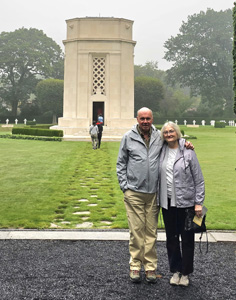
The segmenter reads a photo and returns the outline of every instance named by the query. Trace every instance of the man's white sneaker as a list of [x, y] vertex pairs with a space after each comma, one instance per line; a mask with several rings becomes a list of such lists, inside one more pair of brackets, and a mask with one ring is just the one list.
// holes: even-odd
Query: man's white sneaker
[[184, 276], [186, 275], [182, 275], [179, 281], [179, 285], [184, 286], [188, 286], [189, 284], [189, 279], [188, 275]]
[[170, 284], [173, 285], [179, 285], [180, 277], [179, 275], [181, 274], [179, 272], [175, 272], [177, 273], [174, 273], [170, 280]]

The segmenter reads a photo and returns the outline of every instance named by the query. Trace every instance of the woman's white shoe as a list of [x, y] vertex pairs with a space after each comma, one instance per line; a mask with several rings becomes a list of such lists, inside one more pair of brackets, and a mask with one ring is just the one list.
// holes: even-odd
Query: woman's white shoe
[[180, 278], [180, 274], [181, 273], [177, 272], [175, 273], [174, 273], [170, 280], [170, 284], [173, 285], [179, 285]]
[[184, 276], [186, 275], [182, 275], [179, 281], [179, 285], [184, 286], [188, 286], [189, 284], [189, 279], [188, 275]]

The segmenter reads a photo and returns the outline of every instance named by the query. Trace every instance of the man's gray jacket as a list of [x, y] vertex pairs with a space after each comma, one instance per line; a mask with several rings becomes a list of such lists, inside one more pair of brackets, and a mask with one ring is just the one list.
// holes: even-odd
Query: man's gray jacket
[[152, 132], [150, 138], [150, 143], [148, 148], [140, 135], [137, 129], [137, 125], [136, 125], [123, 136], [120, 146], [118, 158], [117, 163], [117, 174], [121, 190], [124, 192], [128, 189], [139, 192], [146, 193], [154, 193], [157, 191], [158, 183], [158, 173], [159, 157], [163, 142], [162, 141], [160, 136], [160, 132], [152, 125]]

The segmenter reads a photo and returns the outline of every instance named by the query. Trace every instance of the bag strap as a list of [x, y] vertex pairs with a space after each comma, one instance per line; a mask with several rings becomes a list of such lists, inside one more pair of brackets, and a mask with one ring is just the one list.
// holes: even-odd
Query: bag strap
[[[200, 243], [199, 244], [200, 253], [202, 254], [201, 244], [203, 233], [202, 231], [201, 234], [199, 238]], [[208, 252], [208, 235], [206, 230], [206, 246], [207, 248], [205, 254], [209, 253]]]

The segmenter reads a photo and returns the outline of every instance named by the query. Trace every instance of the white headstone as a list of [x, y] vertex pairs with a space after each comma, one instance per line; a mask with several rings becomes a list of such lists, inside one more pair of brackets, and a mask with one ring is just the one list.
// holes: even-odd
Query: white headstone
[[215, 126], [215, 120], [211, 120], [210, 123], [211, 126]]
[[184, 124], [186, 127], [187, 122], [188, 121], [184, 120]]
[[27, 120], [27, 119], [24, 119], [24, 123], [26, 126]]
[[201, 122], [203, 127], [204, 125], [205, 127], [205, 120], [203, 120]]
[[196, 125], [196, 121], [194, 119], [193, 121], [193, 125]]
[[15, 124], [19, 123], [18, 122], [18, 119], [15, 119]]
[[6, 119], [6, 123], [8, 126], [9, 120], [9, 119]]

